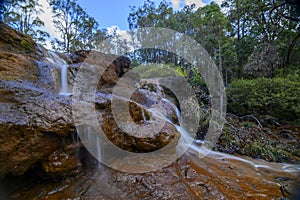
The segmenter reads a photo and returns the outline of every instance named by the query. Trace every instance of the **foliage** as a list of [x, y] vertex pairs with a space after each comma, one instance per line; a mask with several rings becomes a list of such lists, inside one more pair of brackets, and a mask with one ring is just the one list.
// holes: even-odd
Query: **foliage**
[[187, 71], [183, 69], [179, 66], [177, 66], [176, 69], [176, 71], [178, 75], [183, 77], [187, 77]]
[[280, 64], [280, 60], [278, 50], [273, 44], [273, 46], [267, 43], [263, 43], [255, 47], [253, 54], [249, 57], [249, 62], [245, 65], [244, 70], [249, 76], [256, 77], [273, 77], [275, 69], [279, 68]]
[[5, 23], [22, 32], [23, 33], [28, 35], [38, 42], [44, 43], [49, 35], [46, 31], [42, 30], [44, 23], [38, 16], [44, 12], [41, 7], [37, 0], [22, 0], [18, 1], [12, 0], [6, 0], [0, 9], [2, 16], [1, 20]]
[[175, 69], [167, 65], [158, 64], [152, 65], [154, 64], [149, 64], [145, 65], [141, 65], [135, 68], [134, 67], [134, 72], [138, 74], [140, 78], [164, 78], [177, 76], [181, 76], [182, 74]]
[[276, 70], [275, 72], [275, 76], [279, 78], [284, 78], [294, 82], [300, 82], [300, 65], [298, 66], [292, 66], [288, 68], [281, 68]]
[[275, 78], [271, 79], [267, 78], [258, 78], [251, 80], [236, 80], [232, 82], [227, 90], [228, 98], [228, 111], [239, 115], [243, 115], [255, 113], [260, 114], [267, 114], [278, 118], [284, 120], [288, 120], [292, 121], [300, 118], [300, 82], [285, 78]]
[[195, 86], [206, 87], [206, 84], [200, 73], [199, 73], [197, 68], [196, 67], [192, 67], [190, 74], [193, 74], [189, 77], [189, 81], [192, 86]]
[[81, 6], [76, 3], [76, 0], [49, 0], [49, 3], [52, 9], [53, 15], [53, 21], [54, 25], [60, 34], [62, 41], [56, 38], [51, 42], [53, 49], [61, 51], [69, 52], [74, 51], [81, 49], [91, 49], [95, 47], [94, 41], [94, 37], [97, 31], [98, 24], [94, 18], [89, 16], [83, 9]]
[[262, 143], [259, 141], [257, 141], [251, 144], [247, 144], [243, 147], [246, 154], [249, 155], [250, 155], [255, 158], [263, 158], [268, 161], [271, 161], [280, 162], [288, 160], [292, 160], [292, 156], [287, 152], [283, 150], [270, 146], [272, 145]]

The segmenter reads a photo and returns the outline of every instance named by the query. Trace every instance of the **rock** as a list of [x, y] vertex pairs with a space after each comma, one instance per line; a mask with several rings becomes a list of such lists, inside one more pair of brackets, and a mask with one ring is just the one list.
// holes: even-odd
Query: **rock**
[[[283, 195], [281, 191], [282, 186], [288, 189], [288, 193], [285, 193], [286, 197], [292, 197], [292, 194], [298, 189], [293, 187], [299, 179], [296, 172], [292, 173], [283, 170], [285, 164], [271, 164], [267, 162], [252, 160], [248, 158], [234, 157], [228, 158], [218, 153], [202, 158], [198, 158], [198, 152], [190, 150], [171, 165], [155, 171], [146, 173], [132, 173], [122, 172], [104, 167], [89, 168], [88, 173], [65, 181], [52, 183], [46, 187], [41, 191], [39, 182], [34, 187], [26, 189], [22, 187], [15, 199], [21, 199], [25, 197], [32, 199], [37, 196], [41, 199], [59, 199], [64, 198], [93, 200], [94, 199], [119, 199], [123, 200], [132, 199], [181, 199], [185, 200], [196, 199], [209, 199], [213, 200], [218, 199], [280, 199]], [[152, 162], [162, 162], [159, 157], [154, 157]], [[286, 177], [285, 180], [278, 180], [278, 177]], [[126, 167], [136, 167], [136, 163], [133, 164]], [[124, 163], [123, 158], [121, 158], [119, 163]], [[255, 165], [261, 166], [257, 169]]]
[[71, 62], [68, 63], [80, 63], [84, 61], [90, 52], [91, 51], [83, 50], [79, 50], [81, 51], [77, 51], [73, 53], [69, 56]]
[[113, 88], [119, 80], [122, 75], [130, 70], [130, 60], [128, 57], [122, 56], [119, 57], [115, 55], [103, 54], [99, 52], [93, 51], [78, 51], [71, 55], [70, 57], [72, 61], [69, 66], [68, 81], [70, 84], [70, 88], [72, 88], [76, 80], [77, 74], [82, 65], [88, 64], [94, 66], [98, 74], [96, 75], [92, 73], [91, 76], [98, 78], [98, 85], [97, 90], [103, 92], [108, 93], [112, 93]]
[[0, 52], [0, 78], [3, 80], [16, 80], [20, 81], [21, 80], [36, 81], [38, 77], [39, 71], [39, 69], [37, 65], [33, 60], [29, 59], [22, 55], [13, 53], [5, 52]]
[[16, 54], [20, 54], [25, 55], [33, 59], [35, 59], [39, 58], [38, 47], [36, 44], [30, 37], [15, 30], [10, 27], [2, 22], [0, 22], [0, 51], [3, 52], [13, 52]]
[[42, 164], [42, 166], [44, 170], [47, 174], [52, 176], [55, 177], [65, 177], [73, 175], [77, 175], [81, 172], [82, 164], [80, 160], [78, 158], [75, 152], [75, 149], [72, 150], [74, 151], [57, 150], [50, 155], [48, 157]]
[[[150, 100], [156, 95], [141, 91], [135, 92], [136, 101], [141, 101], [141, 104], [130, 99], [124, 99], [121, 103], [129, 105], [130, 124], [125, 126], [130, 127], [134, 124], [143, 128], [143, 132], [137, 129], [127, 132], [123, 130], [114, 118], [111, 108], [111, 103], [107, 96], [101, 92], [111, 93], [115, 84], [119, 81], [120, 77], [130, 69], [130, 60], [125, 56], [106, 55], [91, 51], [78, 51], [69, 56], [63, 53], [49, 52], [42, 48], [37, 48], [34, 42], [29, 37], [30, 47], [22, 52], [19, 46], [24, 38], [28, 41], [25, 36], [16, 32], [9, 27], [2, 24], [0, 26], [7, 35], [0, 37], [0, 59], [2, 70], [0, 74], [2, 78], [0, 82], [0, 106], [1, 110], [0, 123], [0, 177], [10, 174], [15, 175], [25, 174], [34, 164], [41, 163], [45, 172], [53, 176], [63, 176], [72, 175], [79, 172], [77, 164], [81, 163], [69, 154], [69, 150], [62, 148], [62, 142], [72, 134], [76, 134], [71, 108], [71, 96], [59, 96], [61, 77], [61, 65], [71, 63], [68, 67], [68, 74], [69, 92], [73, 86], [76, 78], [83, 65], [96, 66], [95, 70], [88, 73], [102, 72], [95, 96], [103, 96], [95, 100], [98, 115], [102, 117], [99, 121], [107, 136], [113, 143], [127, 151], [138, 152], [150, 152], [161, 148], [172, 142], [172, 149], [176, 145], [180, 135], [175, 126], [168, 122], [153, 116], [148, 109], [159, 102], [160, 97]], [[151, 123], [160, 124], [160, 130], [154, 131]], [[10, 47], [7, 41], [17, 41]], [[18, 50], [20, 54], [13, 53]], [[62, 163], [57, 165], [52, 163]]]
[[25, 173], [30, 167], [32, 165], [50, 154], [61, 146], [61, 142], [65, 136], [75, 132], [71, 114], [70, 99], [57, 96], [30, 85], [22, 83], [6, 81], [0, 81], [0, 106], [1, 110], [0, 123], [0, 177], [1, 177], [9, 173], [16, 175]]
[[39, 69], [37, 65], [34, 60], [38, 58], [38, 49], [36, 43], [29, 37], [12, 29], [12, 28], [0, 22], [0, 80], [16, 80], [20, 81], [21, 80], [36, 81], [39, 73]]
[[[99, 124], [109, 140], [119, 147], [125, 150], [133, 152], [149, 152], [157, 150], [162, 148], [171, 142], [175, 145], [172, 146], [174, 149], [180, 136], [180, 134], [174, 126], [168, 122], [163, 120], [159, 118], [151, 117], [151, 112], [147, 111], [147, 109], [138, 104], [134, 102], [129, 102], [122, 100], [117, 103], [127, 104], [130, 112], [126, 113], [126, 110], [117, 110], [114, 116], [111, 109], [111, 105], [106, 105], [104, 110], [98, 110], [102, 117], [100, 117]], [[122, 116], [126, 115], [125, 114], [129, 114], [130, 121], [120, 119], [117, 115]], [[116, 118], [120, 120], [116, 123]]]

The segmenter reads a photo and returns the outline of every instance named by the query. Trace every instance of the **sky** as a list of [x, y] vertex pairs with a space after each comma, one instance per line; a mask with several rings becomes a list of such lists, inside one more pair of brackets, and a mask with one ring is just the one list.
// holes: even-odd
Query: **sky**
[[[89, 15], [97, 20], [99, 24], [99, 28], [104, 29], [112, 30], [113, 28], [117, 28], [119, 34], [121, 34], [128, 30], [128, 24], [127, 19], [130, 12], [130, 6], [134, 6], [139, 7], [143, 5], [144, 0], [129, 0], [131, 1], [123, 0], [77, 0], [77, 2]], [[52, 21], [51, 14], [51, 10], [46, 0], [38, 0], [43, 7], [44, 13], [40, 17], [45, 23], [45, 27], [46, 31], [50, 33], [51, 38], [59, 38], [59, 34], [55, 30]], [[201, 7], [211, 2], [213, 0], [166, 0], [171, 3], [175, 10], [184, 7], [185, 5], [196, 4], [196, 7]], [[162, 1], [160, 0], [153, 0], [157, 6]], [[214, 0], [218, 3], [221, 3], [221, 0]]]
[[[134, 6], [139, 7], [143, 5], [144, 0], [129, 0], [131, 1], [123, 0], [78, 0], [78, 3], [92, 16], [97, 19], [101, 27], [105, 28], [113, 26], [118, 26], [122, 30], [128, 30], [128, 24], [127, 19], [130, 12], [130, 6]], [[205, 0], [202, 3], [202, 0], [169, 0], [166, 2], [171, 2], [174, 8], [178, 9], [182, 7], [187, 4], [191, 4], [195, 3], [198, 7], [200, 6], [204, 6], [206, 1], [207, 4], [210, 0]], [[154, 0], [157, 6], [161, 1], [159, 0]]]

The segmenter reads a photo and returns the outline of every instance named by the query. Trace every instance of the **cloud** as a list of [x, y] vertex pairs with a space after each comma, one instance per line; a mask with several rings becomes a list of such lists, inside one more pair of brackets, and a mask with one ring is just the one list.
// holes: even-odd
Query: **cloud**
[[180, 0], [172, 0], [173, 7], [176, 9], [179, 9], [180, 7]]
[[195, 4], [196, 8], [195, 6], [196, 9], [200, 7], [202, 7], [206, 5], [202, 0], [185, 0], [185, 5], [190, 5]]
[[109, 34], [113, 34], [114, 31], [116, 31], [117, 35], [118, 35], [127, 40], [130, 40], [130, 36], [128, 32], [124, 30], [122, 30], [117, 26], [113, 26], [106, 28], [108, 33]]
[[222, 1], [223, 0], [214, 0], [214, 2], [215, 2], [219, 5], [221, 5]]
[[39, 2], [41, 5], [44, 12], [39, 15], [40, 19], [44, 22], [45, 26], [44, 25], [43, 30], [47, 31], [50, 35], [50, 39], [46, 42], [46, 48], [51, 48], [50, 41], [51, 39], [56, 38], [60, 39], [60, 37], [59, 33], [55, 31], [55, 29], [54, 25], [52, 21], [53, 20], [51, 10], [49, 3], [45, 0], [39, 0]]

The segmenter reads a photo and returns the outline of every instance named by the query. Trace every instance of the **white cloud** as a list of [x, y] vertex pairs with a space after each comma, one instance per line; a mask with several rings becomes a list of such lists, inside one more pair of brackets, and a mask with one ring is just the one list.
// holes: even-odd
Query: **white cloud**
[[223, 0], [214, 0], [214, 2], [215, 2], [219, 5], [221, 5], [222, 1]]
[[172, 0], [173, 7], [176, 9], [179, 9], [180, 7], [180, 0]]
[[49, 3], [45, 0], [39, 0], [39, 2], [41, 5], [44, 12], [45, 13], [41, 13], [39, 16], [44, 23], [45, 25], [43, 29], [49, 33], [50, 34], [50, 38], [46, 42], [46, 48], [51, 48], [50, 40], [54, 38], [60, 38], [60, 37], [59, 33], [55, 31], [55, 29], [54, 25], [52, 21], [53, 20], [52, 17], [51, 9]]
[[127, 40], [130, 40], [130, 36], [128, 32], [124, 30], [122, 30], [117, 26], [113, 26], [106, 28], [108, 33], [109, 34], [113, 34], [114, 31], [116, 31], [117, 35], [119, 35], [123, 38]]
[[185, 5], [190, 5], [195, 4], [196, 8], [195, 6], [196, 10], [197, 8], [205, 6], [206, 4], [202, 2], [204, 1], [201, 0], [185, 0]]

